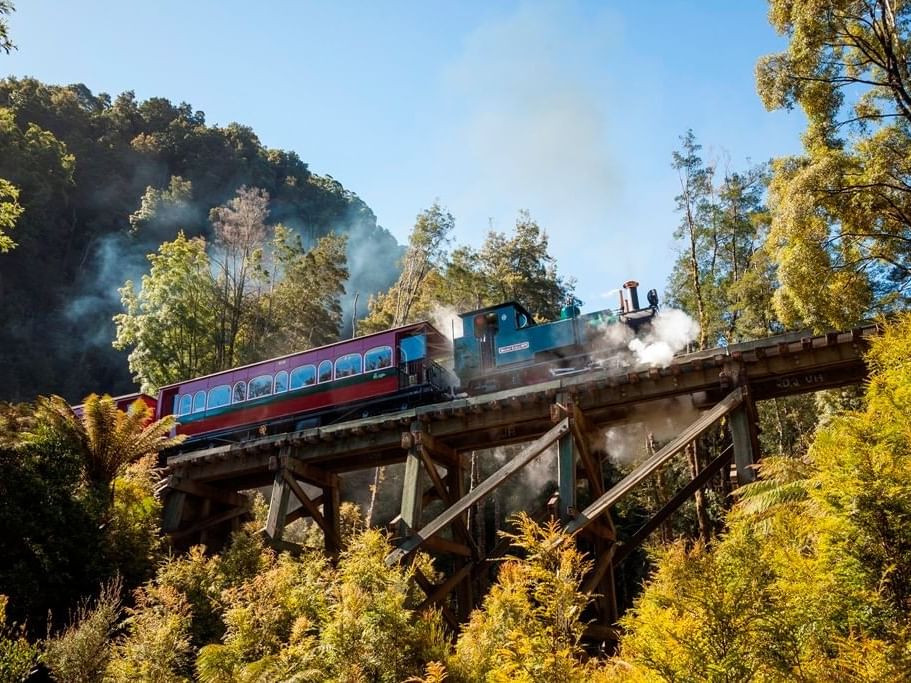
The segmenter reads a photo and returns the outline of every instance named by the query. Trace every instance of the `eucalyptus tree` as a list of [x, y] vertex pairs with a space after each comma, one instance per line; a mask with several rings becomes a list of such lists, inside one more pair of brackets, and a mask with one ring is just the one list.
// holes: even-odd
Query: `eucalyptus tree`
[[9, 181], [0, 178], [0, 253], [5, 253], [16, 246], [15, 242], [9, 233], [16, 226], [16, 221], [24, 209], [19, 203], [19, 190]]
[[801, 322], [818, 327], [851, 325], [874, 308], [888, 308], [906, 298], [911, 281], [911, 164], [907, 153], [911, 140], [911, 33], [911, 4], [898, 0], [770, 0], [769, 19], [775, 29], [789, 41], [786, 50], [761, 58], [756, 69], [758, 91], [768, 109], [801, 107], [808, 120], [802, 155], [777, 159], [773, 164], [770, 251], [777, 265], [780, 287], [775, 296], [776, 309], [786, 322]]
[[9, 35], [8, 21], [5, 17], [12, 13], [15, 8], [11, 0], [0, 0], [0, 50], [8, 54], [12, 50], [16, 48]]

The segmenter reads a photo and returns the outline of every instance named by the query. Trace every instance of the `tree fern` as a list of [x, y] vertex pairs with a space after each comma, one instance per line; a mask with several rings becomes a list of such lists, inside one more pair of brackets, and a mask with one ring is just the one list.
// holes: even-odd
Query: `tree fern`
[[120, 411], [111, 397], [92, 394], [85, 401], [81, 418], [77, 416], [67, 402], [59, 396], [39, 397], [34, 415], [36, 428], [24, 435], [24, 442], [36, 441], [47, 437], [44, 429], [80, 454], [86, 483], [107, 493], [109, 499], [112, 494], [112, 482], [130, 464], [184, 440], [182, 436], [171, 438], [169, 434], [176, 423], [174, 416], [168, 416], [158, 421], [150, 421], [151, 409], [138, 399], [127, 412]]

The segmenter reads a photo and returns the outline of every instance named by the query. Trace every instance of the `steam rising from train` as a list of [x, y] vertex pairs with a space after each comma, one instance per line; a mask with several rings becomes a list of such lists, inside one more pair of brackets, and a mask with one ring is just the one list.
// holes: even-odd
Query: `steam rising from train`
[[644, 366], [665, 366], [698, 335], [698, 325], [681, 310], [659, 311], [657, 292], [653, 289], [647, 293], [647, 306], [640, 305], [637, 281], [628, 281], [620, 293], [620, 309], [581, 314], [575, 300], [563, 307], [559, 320], [540, 324], [518, 303], [510, 302], [462, 314], [463, 334], [454, 340], [455, 370], [464, 388], [473, 393], [509, 388], [599, 368], [618, 371]]

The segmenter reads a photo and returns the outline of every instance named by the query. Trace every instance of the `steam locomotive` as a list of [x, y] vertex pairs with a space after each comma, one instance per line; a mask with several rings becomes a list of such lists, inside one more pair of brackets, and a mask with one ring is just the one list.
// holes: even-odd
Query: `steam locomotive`
[[637, 281], [629, 281], [620, 292], [620, 309], [581, 314], [575, 300], [564, 306], [558, 320], [539, 324], [519, 303], [509, 302], [460, 314], [462, 332], [452, 342], [428, 322], [421, 322], [176, 383], [161, 388], [157, 398], [135, 395], [154, 404], [156, 420], [173, 413], [178, 419], [178, 432], [187, 435], [189, 444], [244, 439], [253, 435], [302, 429], [442, 400], [461, 393], [478, 394], [545, 381], [564, 374], [582, 372], [610, 361], [610, 357], [601, 357], [602, 339], [622, 325], [634, 332], [651, 321], [659, 308], [656, 290], [647, 292], [647, 305], [640, 306]]

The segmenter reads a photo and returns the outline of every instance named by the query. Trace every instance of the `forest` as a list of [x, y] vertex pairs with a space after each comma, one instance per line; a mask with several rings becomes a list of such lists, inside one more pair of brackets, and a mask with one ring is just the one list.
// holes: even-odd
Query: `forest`
[[[424, 600], [416, 575], [441, 576], [431, 557], [419, 553], [412, 565], [385, 565], [392, 546], [372, 506], [342, 505], [343, 551], [334, 559], [321, 552], [321, 530], [302, 519], [291, 530], [304, 553], [276, 552], [262, 538], [268, 503], [258, 495], [251, 518], [218, 553], [201, 546], [177, 553], [161, 534], [160, 453], [178, 444], [172, 417], [152, 422], [146, 409], [120, 412], [110, 395], [164, 384], [356, 335], [513, 299], [548, 320], [574, 295], [574, 279], [558, 270], [546, 228], [524, 210], [509, 231], [490, 230], [480, 245], [456, 243], [456, 219], [440, 200], [418, 212], [406, 245], [399, 245], [364, 202], [334, 178], [314, 174], [295, 153], [265, 148], [250, 127], [212, 126], [192, 105], [20, 79], [0, 80], [0, 462], [0, 681], [412, 681], [894, 681], [911, 679], [911, 318], [906, 292], [911, 280], [911, 4], [889, 0], [769, 0], [769, 19], [785, 48], [757, 61], [757, 93], [768, 110], [799, 108], [807, 118], [801, 153], [735, 169], [706, 153], [696, 133], [684, 129], [668, 162], [678, 178], [676, 256], [663, 304], [684, 311], [698, 324], [697, 349], [798, 330], [827, 331], [873, 322], [879, 331], [867, 352], [868, 380], [860, 387], [764, 401], [758, 405], [762, 456], [755, 481], [734, 489], [723, 472], [713, 477], [622, 566], [616, 641], [593, 644], [584, 637], [592, 597], [580, 588], [595, 559], [579, 550], [553, 521], [532, 520], [511, 490], [495, 501], [494, 526], [512, 545], [489, 590], [457, 633]], [[620, 535], [632, 531], [728, 444], [729, 425], [722, 421], [615, 510]], [[608, 460], [603, 475], [610, 485], [661, 444], [661, 434], [638, 441], [633, 461]], [[15, 45], [10, 0], [0, 0], [0, 61]], [[376, 497], [384, 476], [378, 469], [371, 493]]]

